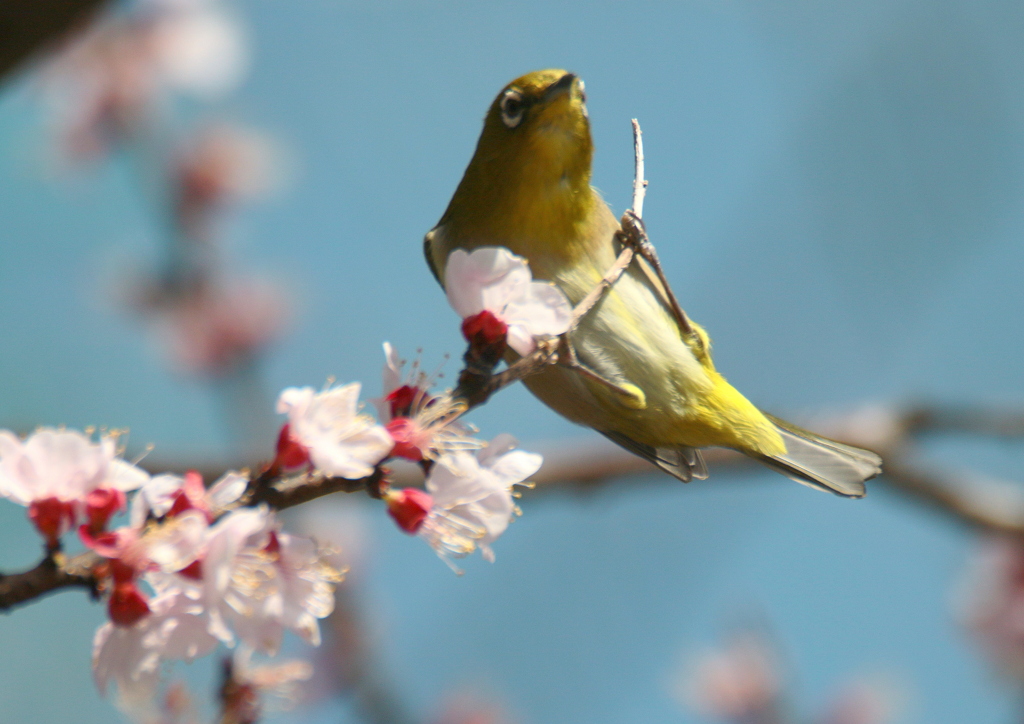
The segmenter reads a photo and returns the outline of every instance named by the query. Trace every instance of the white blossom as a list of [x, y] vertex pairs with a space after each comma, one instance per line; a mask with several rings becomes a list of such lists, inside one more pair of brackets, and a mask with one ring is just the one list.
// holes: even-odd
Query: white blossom
[[521, 355], [527, 355], [535, 349], [534, 336], [558, 335], [567, 331], [571, 323], [572, 307], [560, 289], [551, 282], [534, 282], [527, 261], [502, 247], [482, 247], [470, 252], [458, 248], [449, 255], [445, 271], [445, 287], [449, 303], [464, 320], [487, 310], [507, 326], [507, 343]]
[[505, 530], [517, 511], [512, 492], [513, 486], [521, 484], [538, 470], [543, 462], [541, 455], [514, 449], [516, 442], [512, 436], [502, 433], [474, 455], [464, 452], [446, 455], [438, 460], [426, 482], [426, 487], [433, 499], [433, 509], [417, 532], [445, 559], [464, 557], [479, 547], [485, 559], [494, 562], [494, 553], [490, 546]]
[[97, 443], [79, 431], [48, 428], [40, 428], [23, 441], [8, 430], [0, 430], [0, 495], [26, 507], [37, 499], [54, 498], [69, 502], [83, 500], [88, 493], [100, 488], [110, 488], [122, 491], [130, 491], [144, 484], [149, 478], [145, 471], [116, 457], [116, 437], [104, 434]]
[[156, 596], [149, 602], [151, 613], [131, 627], [121, 627], [109, 622], [99, 628], [94, 637], [92, 662], [94, 679], [101, 693], [105, 693], [111, 681], [117, 685], [119, 698], [123, 707], [132, 710], [144, 709], [152, 700], [159, 682], [161, 662], [166, 659], [192, 660], [210, 653], [220, 642], [210, 634], [202, 606], [179, 592], [173, 591]]
[[318, 620], [330, 614], [334, 605], [334, 585], [340, 578], [339, 573], [327, 565], [313, 541], [281, 532], [273, 514], [265, 508], [232, 511], [211, 528], [203, 561], [204, 603], [212, 618], [210, 631], [227, 643], [233, 644], [236, 638], [258, 650], [271, 654], [278, 650], [284, 630], [291, 630], [312, 645], [319, 645], [320, 639]]
[[318, 393], [311, 387], [285, 389], [279, 397], [277, 412], [288, 415], [290, 432], [293, 438], [307, 449], [313, 466], [325, 475], [356, 479], [370, 475], [376, 464], [386, 457], [394, 445], [392, 438], [382, 426], [375, 424], [371, 417], [359, 413], [360, 383], [351, 383], [347, 385], [332, 387]]
[[171, 474], [163, 474], [155, 476], [139, 489], [132, 501], [129, 517], [131, 527], [142, 527], [149, 515], [159, 519], [168, 514], [177, 500], [183, 496], [188, 502], [188, 507], [203, 511], [211, 519], [235, 502], [244, 493], [249, 477], [234, 471], [225, 474], [207, 490], [197, 472], [182, 476]]

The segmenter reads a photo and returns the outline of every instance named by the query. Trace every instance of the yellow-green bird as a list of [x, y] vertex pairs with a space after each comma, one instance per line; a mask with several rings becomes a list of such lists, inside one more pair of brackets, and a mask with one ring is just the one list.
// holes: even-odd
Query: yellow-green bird
[[[590, 427], [683, 481], [708, 476], [698, 448], [716, 446], [735, 449], [803, 483], [847, 497], [864, 496], [864, 481], [880, 473], [881, 459], [874, 453], [828, 440], [762, 413], [719, 374], [712, 363], [706, 334], [694, 324], [699, 340], [683, 337], [661, 286], [647, 262], [637, 259], [569, 336], [580, 361], [609, 385], [562, 366], [552, 366], [524, 382], [539, 399], [567, 419]], [[474, 155], [440, 222], [425, 236], [425, 255], [435, 276], [442, 281], [448, 255], [456, 248], [505, 247], [528, 260], [534, 278], [555, 283], [574, 305], [594, 289], [621, 252], [618, 220], [590, 183], [593, 148], [582, 80], [563, 70], [544, 70], [523, 75], [505, 87], [490, 106]]]

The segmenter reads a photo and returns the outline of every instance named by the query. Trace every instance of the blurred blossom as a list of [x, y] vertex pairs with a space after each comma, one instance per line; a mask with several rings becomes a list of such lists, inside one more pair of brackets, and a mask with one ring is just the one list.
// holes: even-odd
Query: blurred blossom
[[984, 541], [974, 558], [962, 584], [956, 602], [959, 618], [985, 654], [999, 671], [1014, 681], [1024, 681], [1024, 545], [1019, 541], [1008, 538], [993, 537]]
[[183, 682], [175, 682], [167, 687], [159, 712], [154, 717], [141, 720], [144, 724], [197, 724], [201, 721], [187, 687]]
[[[148, 473], [117, 457], [117, 435], [104, 433], [96, 443], [89, 436], [74, 430], [41, 428], [23, 440], [10, 431], [0, 429], [0, 495], [28, 508], [29, 517], [53, 549], [58, 545], [59, 538], [87, 515], [93, 519], [100, 509], [103, 513], [102, 524], [94, 527], [102, 528], [111, 514], [123, 505], [124, 493], [138, 488], [149, 479]], [[98, 503], [97, 491], [109, 491], [112, 505]]]
[[845, 686], [827, 708], [824, 715], [816, 720], [823, 724], [886, 724], [893, 721], [901, 707], [903, 696], [898, 687], [892, 683], [891, 677], [859, 680]]
[[370, 546], [369, 538], [370, 532], [365, 506], [347, 498], [328, 496], [295, 508], [291, 515], [295, 529], [317, 542], [321, 549], [324, 560], [335, 569], [353, 573], [346, 576], [346, 582], [366, 568], [368, 562]]
[[273, 189], [277, 184], [282, 166], [280, 153], [272, 140], [261, 133], [228, 123], [211, 124], [200, 130], [180, 149], [176, 163], [177, 209], [179, 222], [192, 239], [203, 239], [205, 231], [203, 226], [211, 213], [230, 202], [256, 197]]
[[221, 724], [247, 724], [257, 722], [265, 709], [278, 710], [290, 708], [299, 700], [299, 682], [307, 681], [313, 674], [313, 668], [307, 661], [290, 660], [274, 664], [253, 665], [251, 661], [253, 653], [251, 648], [239, 647], [232, 658], [225, 662], [225, 681], [221, 691], [222, 707]]
[[51, 62], [43, 77], [42, 90], [52, 110], [63, 152], [73, 159], [88, 160], [106, 153], [115, 141], [131, 138], [166, 91], [178, 91], [207, 97], [232, 89], [242, 77], [248, 62], [244, 36], [236, 21], [213, 3], [148, 3], [128, 7], [77, 36]]
[[724, 647], [706, 652], [697, 658], [689, 670], [673, 684], [673, 692], [682, 703], [691, 707], [710, 719], [747, 724], [775, 724], [780, 721], [781, 702], [783, 694], [782, 668], [776, 651], [764, 635], [750, 630], [735, 634]]
[[218, 377], [230, 374], [253, 360], [281, 335], [290, 316], [290, 306], [285, 292], [275, 284], [261, 279], [235, 279], [218, 284], [197, 284], [186, 293], [165, 294], [160, 284], [135, 294], [135, 302], [138, 310], [152, 320], [158, 340], [176, 367], [181, 371], [203, 376]]
[[160, 78], [170, 88], [203, 96], [216, 96], [231, 90], [239, 83], [248, 67], [249, 61], [245, 36], [236, 18], [211, 3], [165, 3], [153, 21], [150, 40], [153, 65]]
[[433, 719], [433, 724], [506, 724], [510, 721], [505, 711], [500, 707], [492, 702], [488, 702], [477, 696], [464, 694], [453, 698], [446, 703], [440, 715]]

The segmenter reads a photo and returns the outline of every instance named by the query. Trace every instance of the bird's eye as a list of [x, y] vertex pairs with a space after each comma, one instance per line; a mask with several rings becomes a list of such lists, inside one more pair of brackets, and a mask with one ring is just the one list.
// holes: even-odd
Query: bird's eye
[[513, 89], [506, 91], [500, 102], [500, 108], [503, 122], [509, 128], [514, 128], [521, 122], [526, 105], [521, 94]]

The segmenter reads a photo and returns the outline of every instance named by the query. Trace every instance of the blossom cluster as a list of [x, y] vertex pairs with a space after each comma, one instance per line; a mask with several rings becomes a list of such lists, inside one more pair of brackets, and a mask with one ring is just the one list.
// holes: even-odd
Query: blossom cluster
[[[320, 644], [319, 621], [334, 610], [334, 587], [342, 576], [315, 541], [285, 532], [273, 508], [255, 502], [254, 490], [263, 484], [316, 485], [329, 478], [372, 481], [399, 528], [426, 541], [449, 566], [478, 549], [487, 560], [494, 561], [492, 545], [519, 512], [512, 490], [540, 469], [541, 456], [516, 449], [512, 437], [501, 434], [489, 443], [473, 438], [474, 429], [460, 421], [466, 405], [448, 392], [431, 392], [429, 378], [415, 364], [408, 375], [394, 348], [385, 343], [384, 390], [376, 404], [381, 424], [363, 410], [359, 384], [284, 389], [278, 400], [278, 412], [288, 416], [278, 436], [275, 456], [259, 475], [230, 471], [207, 488], [199, 472], [151, 474], [120, 456], [118, 433], [89, 434], [62, 428], [40, 428], [23, 439], [9, 431], [0, 431], [0, 496], [27, 507], [28, 516], [45, 541], [49, 556], [60, 555], [64, 536], [73, 530], [97, 558], [91, 572], [106, 603], [108, 619], [94, 635], [93, 676], [102, 692], [113, 683], [123, 704], [133, 712], [144, 711], [156, 698], [163, 661], [192, 661], [222, 646], [274, 656], [288, 630], [312, 645]], [[394, 457], [419, 462], [427, 472], [424, 488], [391, 489], [383, 463]]]

